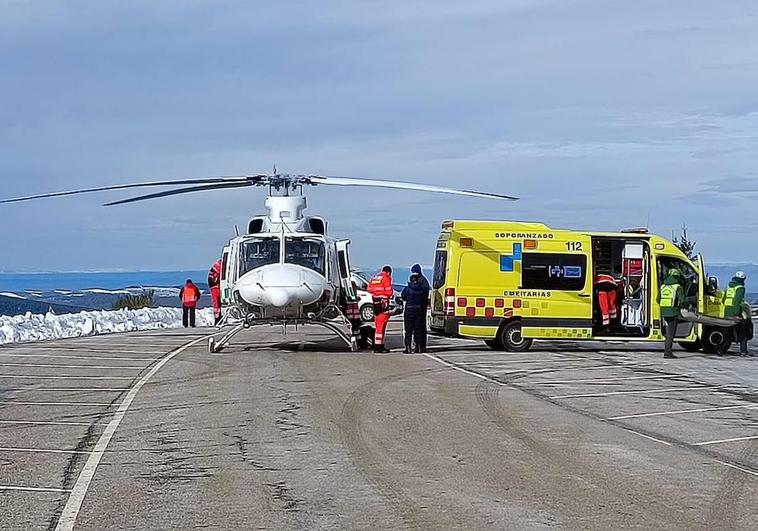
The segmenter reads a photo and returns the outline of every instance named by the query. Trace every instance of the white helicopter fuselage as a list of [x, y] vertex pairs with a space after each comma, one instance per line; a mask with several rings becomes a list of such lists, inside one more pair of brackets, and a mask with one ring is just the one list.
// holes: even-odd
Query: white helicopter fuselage
[[291, 313], [286, 310], [296, 309], [313, 304], [320, 300], [327, 289], [328, 284], [325, 277], [314, 271], [301, 266], [286, 263], [280, 264], [266, 265], [244, 274], [235, 284], [234, 289], [245, 302], [253, 306], [283, 310], [284, 313]]
[[242, 315], [260, 320], [303, 320], [317, 318], [330, 306], [334, 306], [342, 295], [354, 296], [349, 278], [348, 240], [338, 240], [327, 236], [325, 222], [319, 218], [304, 217], [301, 212], [305, 207], [305, 198], [301, 196], [269, 197], [266, 204], [271, 214], [252, 219], [248, 227], [248, 234], [232, 239], [224, 249], [221, 286], [223, 306], [237, 307]]

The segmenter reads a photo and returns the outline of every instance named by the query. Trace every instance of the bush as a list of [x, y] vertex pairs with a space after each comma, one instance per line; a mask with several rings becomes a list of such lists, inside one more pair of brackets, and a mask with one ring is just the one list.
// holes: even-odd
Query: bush
[[113, 305], [114, 310], [126, 309], [133, 310], [154, 306], [154, 290], [148, 289], [139, 294], [130, 294], [119, 297]]

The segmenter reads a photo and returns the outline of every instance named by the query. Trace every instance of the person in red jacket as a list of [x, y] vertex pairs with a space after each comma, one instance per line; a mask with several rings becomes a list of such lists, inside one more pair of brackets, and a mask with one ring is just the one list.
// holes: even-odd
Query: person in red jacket
[[223, 261], [219, 260], [213, 264], [213, 265], [209, 271], [208, 276], [208, 282], [214, 313], [214, 324], [218, 325], [221, 320], [221, 293], [220, 286], [222, 262]]
[[197, 303], [201, 295], [199, 288], [193, 283], [191, 279], [188, 279], [184, 287], [180, 290], [179, 297], [182, 302], [183, 310], [183, 325], [186, 329], [189, 325], [194, 328], [196, 325], [196, 311]]
[[601, 315], [603, 328], [609, 329], [611, 325], [618, 317], [618, 305], [619, 299], [618, 294], [619, 288], [613, 276], [606, 274], [599, 274], [594, 277], [594, 282], [598, 305]]
[[375, 329], [374, 352], [379, 353], [386, 353], [391, 351], [385, 345], [385, 338], [386, 330], [390, 317], [390, 302], [391, 298], [394, 294], [394, 290], [392, 284], [392, 268], [389, 266], [385, 266], [380, 273], [373, 277], [369, 282], [367, 290], [372, 296], [373, 301]]

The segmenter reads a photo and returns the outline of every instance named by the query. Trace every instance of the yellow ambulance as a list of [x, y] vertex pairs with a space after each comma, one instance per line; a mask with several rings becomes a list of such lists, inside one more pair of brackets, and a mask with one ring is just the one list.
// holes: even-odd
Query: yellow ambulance
[[534, 339], [555, 340], [609, 340], [664, 341], [658, 291], [669, 269], [677, 267], [683, 274], [687, 299], [691, 306], [688, 321], [679, 324], [676, 337], [680, 345], [689, 350], [703, 349], [708, 352], [724, 352], [731, 344], [733, 322], [725, 320], [716, 277], [706, 278], [702, 258], [691, 261], [670, 241], [639, 228], [613, 233], [553, 229], [541, 223], [494, 221], [451, 220], [444, 222], [437, 243], [433, 278], [431, 333], [453, 337], [480, 339], [495, 350], [522, 351], [530, 348]]

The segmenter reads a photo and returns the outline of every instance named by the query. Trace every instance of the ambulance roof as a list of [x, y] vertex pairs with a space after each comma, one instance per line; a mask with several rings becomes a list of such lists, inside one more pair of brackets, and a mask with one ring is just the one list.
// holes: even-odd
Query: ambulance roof
[[558, 229], [550, 227], [543, 223], [535, 222], [509, 221], [497, 220], [448, 220], [443, 223], [443, 227], [448, 224], [453, 223], [453, 230], [499, 230], [504, 231], [509, 230], [555, 232], [565, 232], [576, 233], [599, 237], [618, 237], [627, 239], [656, 237], [656, 235], [645, 232], [626, 232], [622, 231], [616, 232], [587, 231], [583, 230], [567, 229], [562, 228]]

